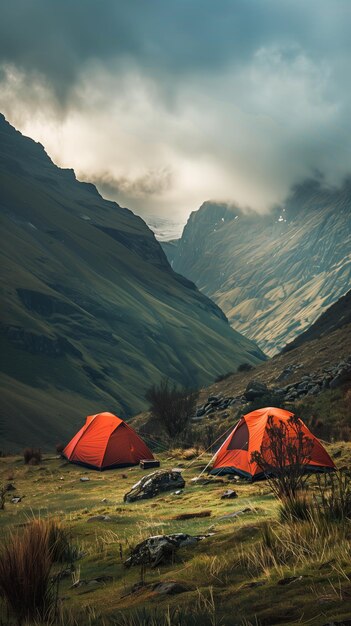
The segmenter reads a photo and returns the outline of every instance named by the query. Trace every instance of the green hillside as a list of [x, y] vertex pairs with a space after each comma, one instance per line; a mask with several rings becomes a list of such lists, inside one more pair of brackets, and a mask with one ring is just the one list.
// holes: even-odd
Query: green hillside
[[220, 309], [185, 279], [172, 271], [160, 246], [146, 224], [132, 212], [102, 198], [93, 185], [78, 182], [72, 170], [60, 170], [51, 161], [40, 144], [24, 137], [0, 117], [1, 285], [2, 313], [0, 330], [2, 403], [0, 422], [4, 435], [2, 446], [16, 447], [29, 443], [45, 445], [69, 437], [86, 414], [108, 409], [126, 417], [143, 408], [145, 388], [165, 375], [179, 383], [196, 386], [208, 383], [220, 372], [235, 368], [241, 361], [258, 362], [265, 357], [254, 343], [232, 330]]

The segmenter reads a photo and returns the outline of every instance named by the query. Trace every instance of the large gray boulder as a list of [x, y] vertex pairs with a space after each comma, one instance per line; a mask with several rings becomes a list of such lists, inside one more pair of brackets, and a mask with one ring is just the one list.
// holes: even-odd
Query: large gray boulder
[[159, 470], [145, 476], [135, 484], [129, 492], [125, 494], [124, 499], [125, 502], [132, 502], [153, 497], [159, 494], [159, 493], [174, 490], [179, 490], [185, 486], [185, 482], [179, 470]]

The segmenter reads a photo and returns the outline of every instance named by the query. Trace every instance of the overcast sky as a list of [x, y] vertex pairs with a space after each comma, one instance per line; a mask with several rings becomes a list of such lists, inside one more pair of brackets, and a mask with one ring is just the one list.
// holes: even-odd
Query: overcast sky
[[351, 36], [351, 0], [9, 0], [2, 3], [0, 25], [0, 109], [17, 128], [41, 142], [57, 164], [74, 168], [79, 178], [94, 181], [103, 193], [143, 215], [159, 214], [182, 220], [207, 199], [228, 200], [263, 211], [286, 195], [292, 184], [318, 171], [330, 182], [338, 182], [351, 171]]

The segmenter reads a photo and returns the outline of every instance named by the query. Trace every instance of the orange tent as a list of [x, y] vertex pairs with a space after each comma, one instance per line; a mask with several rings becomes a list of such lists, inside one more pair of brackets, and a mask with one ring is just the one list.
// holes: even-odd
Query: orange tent
[[[266, 447], [269, 442], [267, 431], [267, 421], [270, 416], [277, 427], [282, 420], [289, 428], [288, 419], [295, 414], [282, 409], [271, 407], [266, 407], [244, 415], [224, 442], [216, 454], [212, 469], [210, 474], [221, 474], [232, 473], [256, 480], [264, 478], [264, 474], [259, 466], [255, 463], [250, 462], [252, 453], [260, 450], [262, 445]], [[306, 465], [306, 471], [323, 471], [336, 469], [332, 460], [318, 439], [312, 434], [304, 423], [300, 419], [303, 434], [313, 440], [313, 445], [309, 461]]]
[[104, 412], [95, 415], [87, 416], [85, 425], [81, 428], [64, 449], [63, 454], [69, 461], [100, 470], [137, 464], [142, 459], [154, 459], [152, 453], [136, 432], [121, 419], [111, 413]]

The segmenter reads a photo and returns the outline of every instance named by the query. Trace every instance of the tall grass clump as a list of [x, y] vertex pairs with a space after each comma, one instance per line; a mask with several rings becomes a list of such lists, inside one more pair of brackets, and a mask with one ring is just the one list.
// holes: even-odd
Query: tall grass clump
[[331, 559], [341, 562], [348, 563], [351, 556], [351, 545], [349, 537], [349, 530], [345, 524], [331, 524], [324, 520], [315, 521], [312, 517], [308, 520], [287, 524], [278, 523], [275, 527], [265, 524], [262, 529], [259, 542], [251, 546], [243, 548], [240, 557], [240, 562], [251, 574], [258, 575], [264, 574], [269, 576], [272, 570], [281, 574], [283, 567], [288, 566], [292, 568], [307, 566], [312, 563], [319, 565]]
[[318, 496], [315, 500], [314, 505], [314, 511], [318, 512], [319, 516], [330, 522], [342, 522], [347, 521], [351, 522], [351, 472], [348, 470], [340, 470], [332, 474], [321, 475], [317, 475]]
[[0, 594], [5, 600], [9, 610], [15, 618], [19, 626], [28, 621], [43, 621], [48, 625], [55, 620], [57, 609], [58, 585], [61, 576], [52, 576], [52, 570], [55, 563], [72, 562], [77, 556], [77, 550], [71, 544], [68, 532], [60, 522], [53, 520], [32, 519], [25, 527], [15, 533], [11, 533], [0, 550]]
[[8, 607], [15, 617], [19, 626], [26, 620], [46, 619], [56, 602], [55, 594], [51, 578], [52, 559], [49, 546], [49, 529], [47, 524], [41, 520], [32, 520], [27, 526], [16, 533], [10, 535], [8, 539], [3, 545], [0, 552], [0, 593], [5, 599]]

